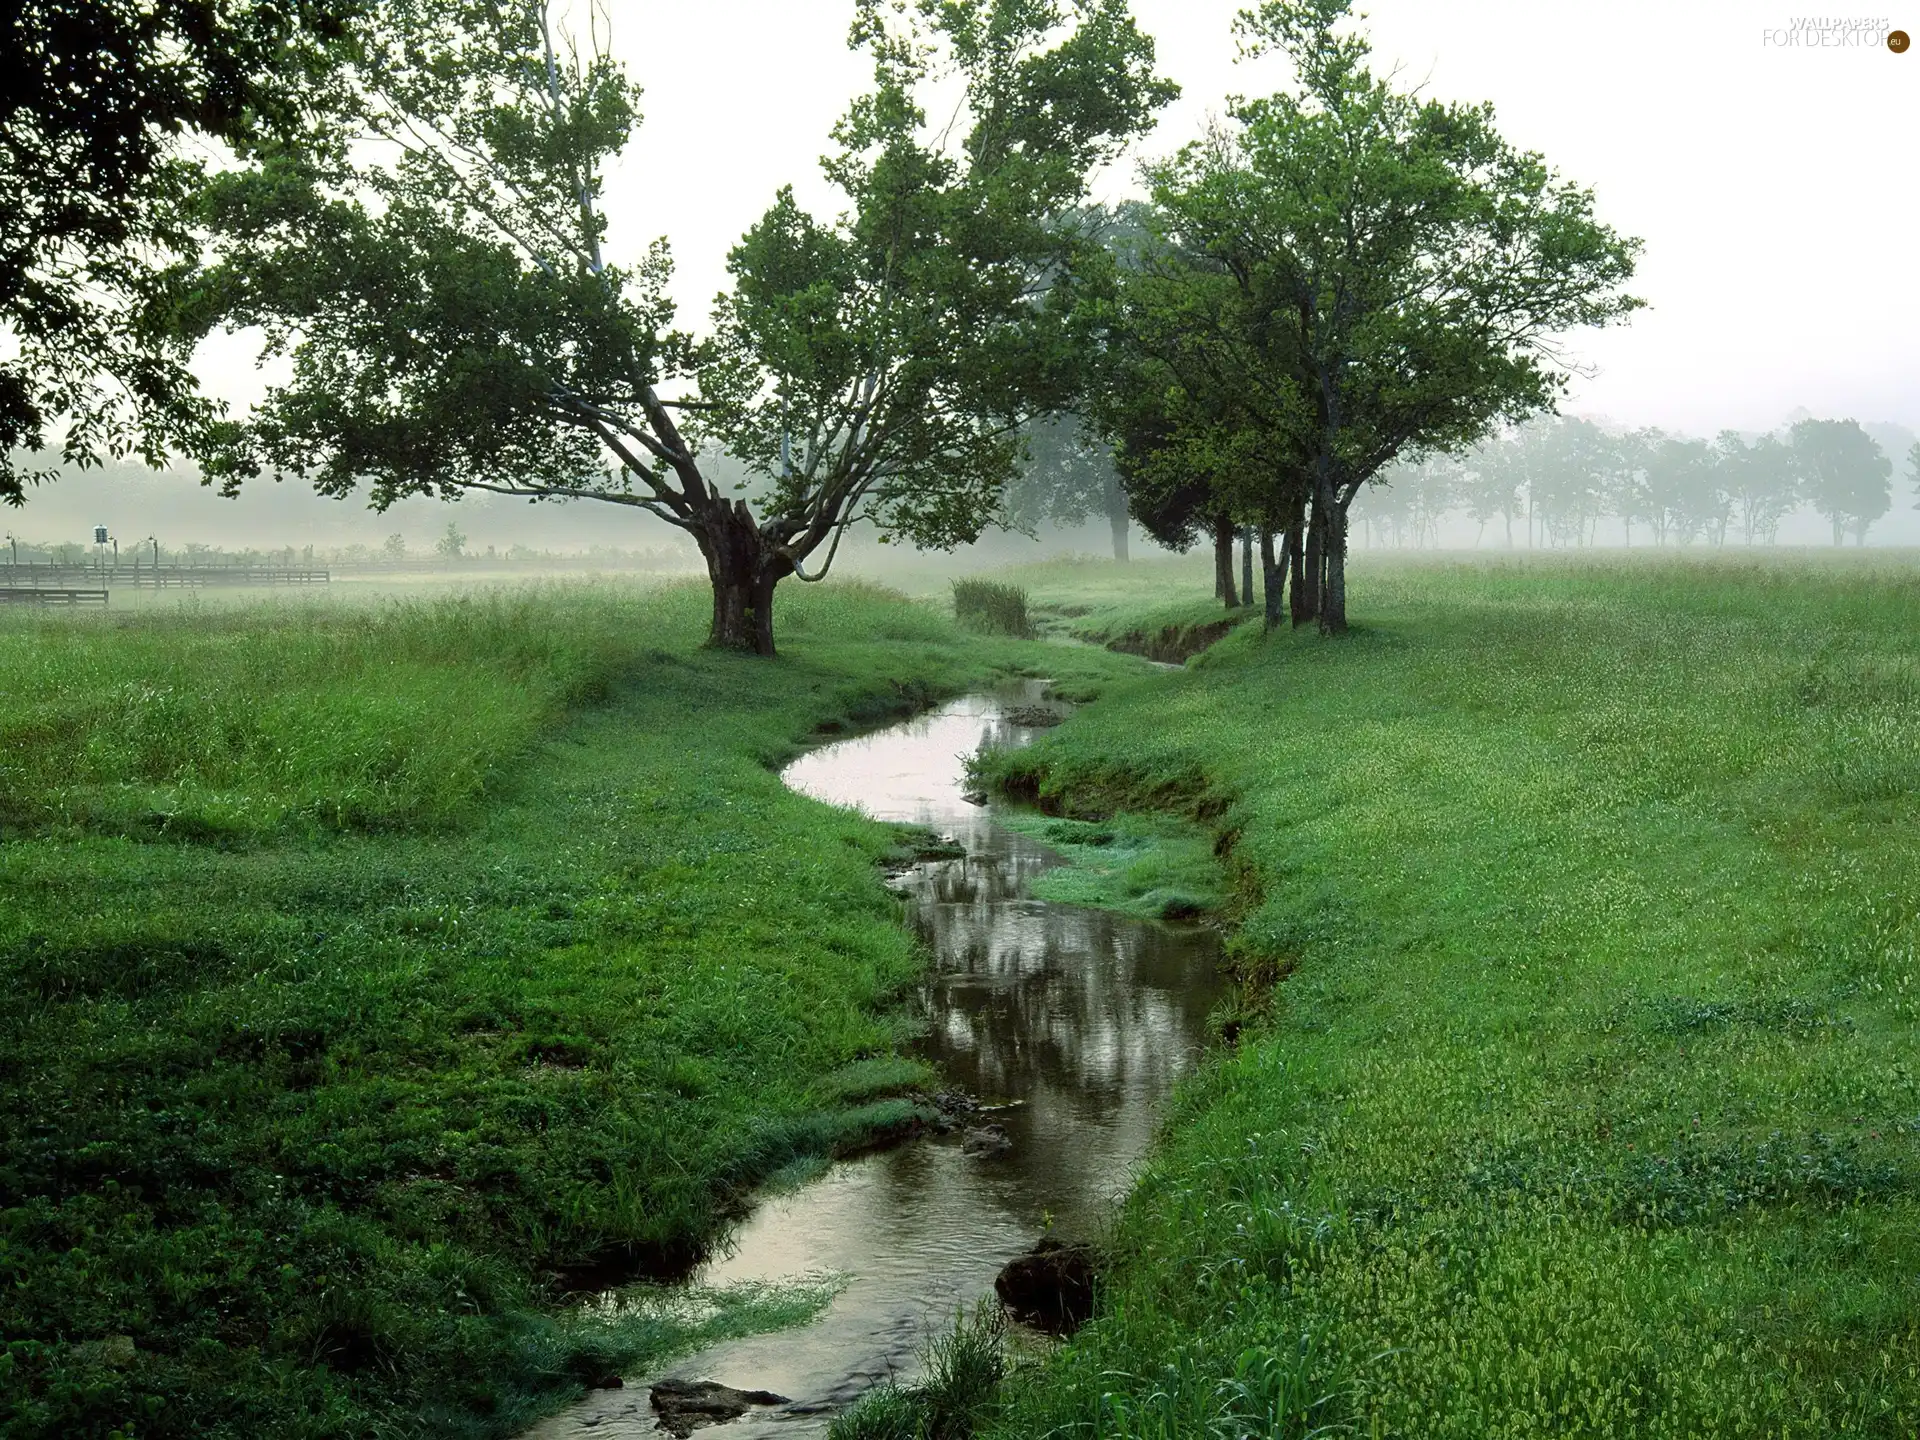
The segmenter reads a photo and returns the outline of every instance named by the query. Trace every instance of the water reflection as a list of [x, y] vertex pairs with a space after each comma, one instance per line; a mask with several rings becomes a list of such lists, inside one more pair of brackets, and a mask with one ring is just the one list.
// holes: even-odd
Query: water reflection
[[[1014, 1143], [1005, 1155], [980, 1159], [963, 1154], [957, 1136], [834, 1165], [816, 1184], [762, 1204], [698, 1278], [709, 1283], [838, 1272], [848, 1283], [819, 1321], [805, 1328], [717, 1346], [672, 1368], [674, 1374], [778, 1391], [795, 1402], [780, 1410], [755, 1412], [717, 1433], [730, 1437], [798, 1435], [823, 1431], [830, 1415], [880, 1379], [911, 1375], [922, 1341], [985, 1293], [1001, 1264], [1033, 1243], [1050, 1217], [1058, 1234], [1090, 1234], [1100, 1229], [1151, 1137], [1159, 1104], [1199, 1051], [1207, 1011], [1217, 993], [1215, 936], [1031, 899], [1027, 884], [1060, 859], [964, 800], [963, 758], [985, 742], [1020, 745], [1035, 733], [1005, 722], [1005, 710], [1037, 699], [1033, 685], [966, 699], [871, 736], [830, 744], [798, 760], [783, 777], [799, 791], [885, 819], [922, 823], [967, 845], [967, 858], [917, 866], [897, 886], [937, 960], [919, 998], [929, 1025], [919, 1048], [959, 1089], [1010, 1107], [993, 1115]], [[597, 1394], [533, 1431], [538, 1439], [655, 1434], [644, 1383]]]

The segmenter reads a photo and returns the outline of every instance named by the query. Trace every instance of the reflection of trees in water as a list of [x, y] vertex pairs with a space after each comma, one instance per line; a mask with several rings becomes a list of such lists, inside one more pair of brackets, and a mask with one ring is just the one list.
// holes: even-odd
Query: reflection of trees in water
[[[1025, 894], [1032, 879], [1061, 860], [1028, 838], [998, 829], [987, 812], [959, 800], [958, 759], [980, 747], [1024, 744], [1032, 732], [1007, 726], [972, 701], [866, 741], [831, 747], [797, 765], [788, 778], [808, 793], [888, 818], [926, 823], [967, 847], [967, 859], [918, 866], [899, 881], [914, 923], [939, 960], [925, 991], [931, 1032], [919, 1048], [952, 1082], [986, 1099], [1019, 1098], [1024, 1106], [997, 1116], [1015, 1142], [1011, 1154], [992, 1161], [963, 1160], [956, 1145], [888, 1155], [875, 1178], [879, 1209], [854, 1223], [858, 1233], [878, 1238], [904, 1223], [913, 1236], [907, 1250], [939, 1272], [945, 1230], [964, 1251], [979, 1241], [983, 1213], [1005, 1217], [1020, 1234], [1041, 1208], [1084, 1223], [1114, 1195], [1151, 1138], [1160, 1101], [1194, 1058], [1216, 988], [1211, 934], [1171, 932], [1124, 916], [1037, 901]], [[953, 1208], [951, 1222], [927, 1216]]]
[[[954, 759], [982, 739], [1002, 743], [1027, 738], [984, 720], [975, 700], [950, 713], [815, 753], [788, 775], [805, 792], [889, 818], [927, 823], [968, 847], [970, 858], [915, 867], [897, 881], [914, 923], [939, 958], [927, 991], [934, 1032], [921, 1048], [953, 1082], [985, 1097], [1022, 1099], [1024, 1106], [996, 1115], [1014, 1141], [1011, 1152], [989, 1160], [966, 1156], [958, 1142], [908, 1146], [852, 1161], [749, 1222], [739, 1256], [708, 1278], [775, 1278], [823, 1268], [855, 1277], [823, 1318], [807, 1326], [726, 1344], [678, 1367], [745, 1376], [808, 1400], [845, 1403], [887, 1374], [912, 1374], [927, 1334], [944, 1332], [956, 1308], [986, 1293], [1001, 1262], [1030, 1245], [1044, 1212], [1069, 1236], [1094, 1234], [1154, 1134], [1159, 1102], [1195, 1053], [1215, 988], [1212, 935], [1170, 932], [1120, 916], [1039, 902], [1022, 895], [1027, 881], [1060, 861], [1030, 840], [993, 827], [989, 812], [959, 801]], [[790, 1418], [748, 1418], [728, 1428], [741, 1434], [798, 1433]]]
[[[970, 708], [987, 702], [966, 700], [928, 717], [867, 736], [837, 742], [800, 757], [783, 772], [783, 780], [794, 789], [828, 803], [859, 808], [878, 819], [942, 825], [967, 825], [967, 817], [982, 814], [959, 801], [965, 759], [983, 748], [1016, 748], [1030, 739], [1034, 731], [1008, 725], [996, 715], [983, 715]], [[1021, 693], [1017, 703], [1033, 703], [1039, 690], [1036, 684]]]
[[1170, 932], [1114, 914], [1016, 898], [1027, 880], [1052, 862], [1034, 851], [1017, 849], [1010, 854], [974, 857], [929, 869], [915, 891], [917, 922], [940, 959], [940, 975], [929, 998], [933, 1029], [926, 1046], [932, 1059], [981, 1094], [1039, 1096], [1042, 1091], [1062, 1091], [1107, 1110], [1132, 1095], [1151, 1103], [1185, 1069], [1211, 999], [1209, 935]]

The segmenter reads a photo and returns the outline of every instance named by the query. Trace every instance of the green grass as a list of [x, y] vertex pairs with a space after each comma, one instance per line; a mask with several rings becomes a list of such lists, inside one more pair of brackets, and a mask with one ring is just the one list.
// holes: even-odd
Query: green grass
[[964, 627], [983, 632], [1031, 639], [1035, 632], [1028, 615], [1028, 596], [1023, 588], [1010, 584], [976, 579], [963, 579], [952, 581], [953, 610], [956, 621]]
[[0, 620], [5, 841], [0, 858], [0, 1432], [21, 1436], [502, 1435], [606, 1371], [644, 1363], [712, 1328], [793, 1319], [816, 1295], [735, 1296], [704, 1318], [650, 1308], [580, 1313], [558, 1303], [563, 1278], [592, 1283], [691, 1258], [758, 1183], [901, 1126], [924, 1073], [895, 1058], [891, 999], [921, 968], [877, 867], [903, 843], [897, 831], [790, 794], [771, 768], [819, 728], [869, 725], [1000, 668], [1094, 683], [1120, 663], [1098, 653], [967, 636], [931, 609], [858, 586], [784, 592], [777, 663], [702, 651], [707, 599], [701, 589], [573, 586], [402, 603], [230, 607]]
[[846, 1412], [836, 1416], [828, 1432], [829, 1440], [966, 1440], [989, 1423], [1000, 1406], [1000, 1388], [1010, 1369], [1005, 1314], [996, 1303], [983, 1302], [971, 1315], [963, 1315], [949, 1331], [931, 1338], [923, 1357], [925, 1373], [920, 1380], [904, 1384], [888, 1381], [873, 1388]]
[[1920, 567], [1902, 555], [1836, 564], [1784, 557], [1354, 564], [1351, 638], [1238, 631], [1182, 673], [1125, 685], [998, 769], [1018, 788], [1078, 814], [1157, 807], [1202, 820], [1225, 840], [1250, 904], [1232, 948], [1248, 971], [1287, 975], [1237, 1044], [1186, 1085], [1120, 1222], [1104, 1314], [1041, 1370], [1014, 1381], [997, 1435], [1353, 1434], [1402, 1436], [1908, 1436], [1920, 1427], [1920, 966]]
[[1195, 554], [1119, 563], [1096, 557], [1076, 557], [1008, 567], [996, 573], [1005, 578], [995, 583], [1026, 595], [1038, 631], [1177, 663], [1212, 644], [1225, 631], [1257, 614], [1247, 607], [1229, 610], [1211, 595], [1213, 576], [1211, 557]]
[[634, 638], [625, 629], [650, 615], [644, 593], [552, 588], [474, 593], [443, 602], [404, 601], [369, 607], [317, 606], [298, 602], [244, 607], [195, 603], [96, 622], [20, 621], [0, 629], [0, 833], [54, 829], [244, 839], [288, 828], [366, 829], [439, 827], [458, 819], [537, 730], [568, 708], [606, 698], [612, 677], [634, 657]]

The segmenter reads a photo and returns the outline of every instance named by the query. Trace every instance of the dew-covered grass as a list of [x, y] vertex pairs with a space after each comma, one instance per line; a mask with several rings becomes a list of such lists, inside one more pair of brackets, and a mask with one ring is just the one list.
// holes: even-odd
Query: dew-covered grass
[[674, 1265], [710, 1241], [757, 1183], [905, 1124], [925, 1070], [897, 1059], [894, 996], [922, 967], [877, 867], [901, 842], [893, 830], [787, 792], [772, 768], [819, 728], [868, 725], [1002, 670], [1056, 674], [1083, 686], [1126, 662], [1098, 653], [967, 635], [929, 606], [859, 586], [783, 590], [778, 662], [704, 651], [708, 599], [702, 588], [571, 586], [388, 603], [153, 608], [135, 615], [0, 615], [0, 1332], [0, 1432], [10, 1436], [502, 1435], [596, 1379], [708, 1334], [805, 1313], [806, 1296], [735, 1296], [697, 1318], [645, 1307], [608, 1314], [568, 1309], [562, 1291]]
[[1350, 638], [1239, 630], [1182, 672], [1120, 687], [999, 769], [1074, 814], [1155, 807], [1184, 811], [1224, 837], [1251, 904], [1232, 948], [1250, 974], [1283, 975], [1250, 1028], [1185, 1087], [1120, 1222], [1103, 1315], [1044, 1367], [1014, 1382], [996, 1435], [1348, 1434], [1405, 1436], [1908, 1436], [1920, 1428], [1920, 610], [1920, 564], [1885, 553], [1828, 564], [1807, 556], [1354, 562]]

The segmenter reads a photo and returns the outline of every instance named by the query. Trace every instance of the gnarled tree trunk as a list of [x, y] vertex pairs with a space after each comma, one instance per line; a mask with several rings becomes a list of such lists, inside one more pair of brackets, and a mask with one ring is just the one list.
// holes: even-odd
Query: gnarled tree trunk
[[707, 564], [714, 599], [709, 647], [734, 650], [771, 658], [776, 655], [772, 623], [774, 590], [780, 579], [793, 572], [793, 565], [768, 542], [743, 501], [718, 504], [694, 533]]
[[1105, 508], [1109, 522], [1112, 541], [1113, 555], [1116, 562], [1125, 563], [1129, 561], [1129, 534], [1130, 518], [1126, 501], [1126, 495], [1117, 474], [1109, 474], [1105, 488]]

